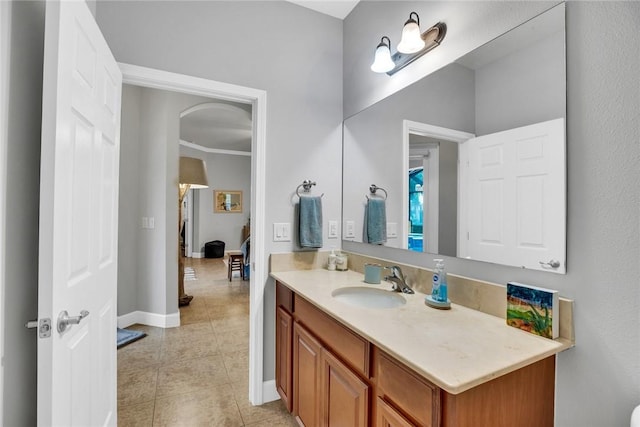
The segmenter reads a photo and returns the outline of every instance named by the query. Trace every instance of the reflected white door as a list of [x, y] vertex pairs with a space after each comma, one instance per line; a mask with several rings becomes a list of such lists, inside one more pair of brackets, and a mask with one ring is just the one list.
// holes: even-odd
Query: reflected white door
[[[468, 193], [467, 197], [468, 237], [466, 258], [524, 267], [530, 269], [554, 271], [562, 273], [566, 272], [565, 229], [565, 163], [564, 118], [549, 121], [471, 139], [466, 144], [468, 152]], [[545, 265], [552, 260], [558, 261], [560, 266]]]
[[[86, 4], [80, 1], [49, 1], [46, 6], [41, 175], [38, 315], [40, 322], [51, 318], [52, 330], [48, 338], [38, 337], [38, 425], [62, 426], [116, 425], [116, 403], [116, 327], [117, 223], [121, 73]], [[87, 316], [61, 333], [56, 328], [60, 314], [66, 310], [71, 317], [79, 316], [83, 310], [89, 311]]]

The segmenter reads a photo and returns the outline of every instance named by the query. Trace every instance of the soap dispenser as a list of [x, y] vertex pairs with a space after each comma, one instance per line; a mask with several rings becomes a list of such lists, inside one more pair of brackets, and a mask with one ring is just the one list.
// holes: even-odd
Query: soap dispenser
[[436, 263], [433, 275], [432, 294], [425, 297], [425, 302], [428, 306], [441, 309], [450, 309], [450, 302], [448, 298], [448, 289], [446, 273], [443, 259], [433, 259]]

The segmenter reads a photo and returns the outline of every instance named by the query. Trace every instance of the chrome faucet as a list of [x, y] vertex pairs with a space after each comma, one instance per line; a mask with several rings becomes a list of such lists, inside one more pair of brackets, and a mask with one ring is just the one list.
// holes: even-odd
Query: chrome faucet
[[399, 266], [384, 267], [391, 271], [391, 275], [385, 277], [385, 280], [391, 282], [393, 285], [392, 290], [397, 292], [401, 292], [407, 294], [413, 294], [414, 292], [408, 285], [402, 272]]

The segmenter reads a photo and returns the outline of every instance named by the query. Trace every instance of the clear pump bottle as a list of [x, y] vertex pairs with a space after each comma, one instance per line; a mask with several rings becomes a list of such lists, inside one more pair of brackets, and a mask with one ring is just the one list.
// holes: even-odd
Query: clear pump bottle
[[438, 294], [433, 298], [440, 302], [448, 302], [448, 293], [447, 276], [444, 265], [444, 261], [441, 259], [436, 259], [436, 271], [434, 274], [434, 285], [436, 280], [435, 279], [436, 273], [439, 279]]
[[431, 295], [432, 299], [436, 301], [441, 301], [439, 296], [440, 292], [441, 280], [441, 273], [442, 259], [433, 259], [437, 263], [433, 272], [432, 283], [432, 291]]
[[433, 274], [432, 294], [425, 297], [425, 303], [431, 307], [441, 309], [451, 309], [451, 304], [448, 298], [448, 294], [447, 277], [444, 265], [444, 261], [441, 259], [433, 259], [436, 263]]

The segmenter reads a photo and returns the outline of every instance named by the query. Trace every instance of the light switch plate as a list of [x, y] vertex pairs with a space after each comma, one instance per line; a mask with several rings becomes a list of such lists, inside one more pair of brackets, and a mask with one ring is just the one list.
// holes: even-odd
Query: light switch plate
[[328, 234], [328, 238], [337, 238], [338, 236], [338, 222], [335, 220], [331, 220], [329, 221]]
[[345, 238], [355, 238], [355, 225], [354, 221], [346, 221], [345, 226]]
[[397, 223], [387, 223], [387, 238], [396, 238], [398, 237], [397, 228]]
[[273, 242], [286, 242], [291, 241], [291, 237], [290, 223], [273, 223]]

